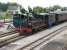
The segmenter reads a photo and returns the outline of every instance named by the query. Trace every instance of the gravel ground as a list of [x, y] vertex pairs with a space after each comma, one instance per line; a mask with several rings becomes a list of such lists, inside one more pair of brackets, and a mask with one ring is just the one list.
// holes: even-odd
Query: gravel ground
[[62, 49], [64, 46], [64, 44], [59, 42], [51, 42], [49, 43], [45, 46], [40, 49], [41, 50], [62, 50]]
[[39, 49], [42, 50], [67, 50], [67, 34], [63, 34], [63, 35], [58, 37], [46, 45], [45, 45]]

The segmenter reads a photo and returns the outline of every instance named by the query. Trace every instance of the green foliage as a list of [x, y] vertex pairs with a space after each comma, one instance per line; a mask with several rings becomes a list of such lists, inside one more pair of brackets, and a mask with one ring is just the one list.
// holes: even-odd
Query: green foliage
[[[33, 10], [30, 6], [28, 7], [29, 13], [43, 13], [47, 12], [54, 11], [58, 9], [61, 9], [62, 11], [67, 10], [67, 7], [62, 7], [58, 5], [53, 5], [55, 6], [52, 6], [44, 8], [39, 6], [33, 7]], [[0, 11], [7, 11], [8, 7], [8, 6], [12, 6], [13, 5], [14, 6], [19, 4], [15, 3], [0, 3]], [[22, 13], [28, 13], [23, 7], [21, 10]]]
[[2, 11], [6, 11], [8, 7], [7, 4], [1, 3], [0, 4], [0, 10]]
[[54, 5], [53, 8], [53, 10], [61, 9], [61, 6], [57, 5]]
[[33, 12], [39, 13], [43, 13], [46, 12], [46, 8], [40, 7], [38, 6], [33, 8]]
[[8, 6], [13, 5], [19, 5], [16, 3], [0, 3], [0, 11], [7, 11], [8, 7]]
[[67, 7], [64, 7], [60, 10], [65, 11], [67, 10]]
[[0, 16], [0, 20], [3, 19], [5, 18], [2, 16]]
[[6, 13], [4, 17], [6, 19], [12, 19], [13, 17], [13, 16], [7, 13]]
[[8, 2], [7, 5], [10, 6], [15, 6], [19, 4], [15, 3], [12, 3]]
[[58, 5], [54, 5], [54, 6], [48, 8], [48, 11], [56, 11], [58, 9], [62, 9], [62, 7]]
[[58, 5], [53, 5], [55, 6], [47, 7], [46, 8], [40, 7], [38, 6], [33, 8], [33, 12], [39, 13], [43, 13], [52, 11], [56, 11], [58, 9], [62, 9], [62, 7]]
[[12, 19], [12, 16], [8, 15], [10, 16], [0, 16], [0, 20], [5, 19]]
[[31, 14], [33, 12], [32, 8], [28, 6], [28, 9]]

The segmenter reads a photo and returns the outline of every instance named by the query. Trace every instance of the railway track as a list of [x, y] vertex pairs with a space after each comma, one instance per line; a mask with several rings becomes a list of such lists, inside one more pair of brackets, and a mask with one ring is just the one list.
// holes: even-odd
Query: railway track
[[14, 36], [16, 37], [12, 37], [0, 43], [0, 47], [2, 47], [10, 43], [20, 39], [25, 37], [23, 36]]
[[1, 47], [11, 42], [19, 39], [25, 36], [19, 36], [19, 32], [14, 31], [10, 31], [10, 32], [0, 34], [0, 47]]
[[67, 24], [66, 26], [59, 28], [61, 29], [55, 30], [55, 31], [51, 33], [46, 36], [44, 36], [41, 38], [25, 46], [19, 49], [20, 50], [33, 50], [40, 45], [47, 42], [48, 41], [54, 37], [59, 34], [63, 31], [67, 29]]
[[12, 31], [4, 33], [0, 33], [0, 38], [13, 34], [14, 34], [18, 31], [13, 30]]

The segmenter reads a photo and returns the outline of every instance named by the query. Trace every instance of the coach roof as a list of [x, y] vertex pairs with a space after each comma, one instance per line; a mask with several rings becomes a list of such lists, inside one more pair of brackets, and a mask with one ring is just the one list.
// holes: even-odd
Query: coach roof
[[49, 13], [36, 13], [39, 15], [49, 15]]
[[67, 11], [53, 11], [55, 12], [51, 12], [49, 13], [60, 14], [66, 14], [67, 12]]

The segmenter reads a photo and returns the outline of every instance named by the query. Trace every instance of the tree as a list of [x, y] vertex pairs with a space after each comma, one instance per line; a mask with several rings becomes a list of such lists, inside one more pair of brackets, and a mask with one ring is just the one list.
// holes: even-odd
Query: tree
[[33, 12], [38, 13], [42, 13], [46, 12], [46, 8], [40, 7], [38, 6], [33, 8]]
[[63, 11], [67, 10], [67, 7], [63, 7], [61, 10]]
[[57, 5], [54, 5], [53, 8], [53, 10], [61, 9], [61, 6]]
[[8, 2], [7, 5], [10, 6], [14, 6], [15, 4], [15, 6], [20, 4], [15, 3], [12, 3]]
[[0, 3], [0, 10], [2, 11], [6, 11], [8, 7], [7, 4], [3, 3]]
[[15, 5], [15, 6], [19, 4], [15, 3], [0, 3], [0, 10], [3, 11], [7, 11], [8, 7], [8, 6]]
[[48, 7], [48, 12], [53, 11], [54, 11], [53, 8], [54, 7]]
[[32, 8], [28, 6], [28, 9], [31, 14], [33, 12]]
[[51, 11], [56, 11], [58, 9], [62, 9], [62, 7], [58, 5], [54, 5], [54, 6], [48, 8], [49, 13]]
[[45, 11], [43, 12], [48, 12], [48, 9], [46, 8], [42, 9]]

